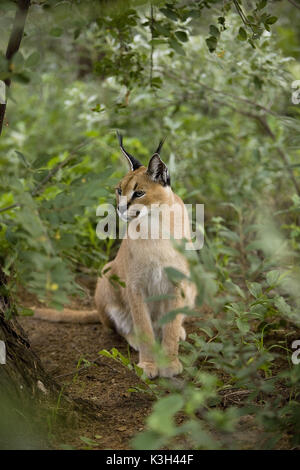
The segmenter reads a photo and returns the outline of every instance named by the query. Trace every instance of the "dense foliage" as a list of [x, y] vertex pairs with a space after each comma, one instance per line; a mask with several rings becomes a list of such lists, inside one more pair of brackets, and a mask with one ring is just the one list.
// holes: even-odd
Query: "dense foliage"
[[[115, 128], [124, 131], [127, 148], [145, 163], [163, 135], [168, 135], [162, 155], [171, 172], [173, 188], [186, 203], [205, 203], [205, 244], [202, 250], [188, 254], [193, 280], [198, 287], [197, 307], [190, 314], [199, 316], [199, 329], [182, 346], [184, 377], [171, 383], [162, 381], [157, 388], [150, 387], [157, 399], [147, 423], [148, 430], [134, 438], [136, 448], [159, 448], [163, 446], [187, 446], [191, 448], [242, 447], [235, 432], [243, 416], [254, 417], [258, 437], [255, 447], [273, 447], [283, 441], [290, 447], [299, 446], [300, 426], [299, 388], [300, 368], [291, 361], [293, 340], [300, 339], [299, 255], [300, 251], [299, 105], [292, 103], [293, 81], [300, 78], [299, 53], [299, 10], [290, 4], [260, 0], [247, 13], [241, 2], [165, 2], [118, 2], [32, 2], [21, 48], [10, 65], [2, 55], [0, 59], [0, 79], [12, 78], [4, 130], [0, 142], [0, 254], [5, 272], [10, 280], [8, 288], [17, 293], [21, 286], [48, 305], [61, 308], [71, 296], [84, 295], [84, 290], [76, 281], [76, 275], [83, 270], [95, 276], [116, 251], [119, 242], [98, 239], [96, 235], [96, 208], [101, 202], [114, 202], [114, 186], [127, 169], [117, 146]], [[1, 51], [5, 50], [15, 9], [15, 2], [2, 2], [1, 7]], [[237, 392], [241, 398], [237, 403], [224, 398]], [[15, 295], [19, 313], [28, 314]], [[185, 418], [179, 427], [174, 418], [178, 413]], [[149, 391], [148, 384], [138, 392]]]

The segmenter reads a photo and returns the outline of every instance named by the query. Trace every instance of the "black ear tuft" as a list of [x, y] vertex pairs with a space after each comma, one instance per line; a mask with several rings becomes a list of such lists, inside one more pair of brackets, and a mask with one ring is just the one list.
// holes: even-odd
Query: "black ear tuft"
[[137, 169], [142, 166], [142, 164], [130, 154], [126, 151], [123, 145], [123, 137], [117, 130], [116, 132], [121, 150], [122, 152], [125, 156], [130, 166], [130, 169], [133, 171]]
[[155, 153], [150, 160], [149, 165], [148, 163], [147, 173], [153, 181], [157, 182], [163, 185], [164, 186], [170, 186], [170, 177], [168, 169], [164, 162], [159, 157], [158, 153]]
[[160, 155], [161, 150], [164, 143], [166, 139], [166, 137], [164, 137], [160, 142], [155, 152], [153, 153], [156, 154]]

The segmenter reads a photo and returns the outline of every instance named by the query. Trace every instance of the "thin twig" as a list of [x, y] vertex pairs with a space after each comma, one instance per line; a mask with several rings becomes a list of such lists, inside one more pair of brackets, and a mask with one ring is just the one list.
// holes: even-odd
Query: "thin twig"
[[290, 3], [295, 7], [299, 9], [300, 9], [300, 4], [298, 4], [293, 0], [288, 0], [289, 2]]
[[233, 395], [239, 395], [248, 394], [252, 392], [249, 390], [237, 390], [230, 393], [222, 395], [224, 396], [222, 397], [226, 398]]
[[13, 204], [9, 206], [5, 207], [1, 209], [0, 208], [0, 213], [3, 212], [7, 211], [16, 207], [18, 207], [21, 205], [16, 203], [14, 204]]
[[251, 23], [248, 21], [246, 16], [242, 9], [237, 0], [234, 0], [233, 2], [238, 13], [243, 22], [246, 27], [250, 27], [253, 33], [254, 33], [254, 31]]

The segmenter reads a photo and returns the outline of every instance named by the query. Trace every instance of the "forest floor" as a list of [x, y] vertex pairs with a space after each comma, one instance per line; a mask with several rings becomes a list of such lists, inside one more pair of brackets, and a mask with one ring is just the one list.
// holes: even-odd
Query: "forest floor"
[[[112, 359], [99, 355], [99, 351], [115, 348], [127, 357], [134, 363], [138, 363], [138, 354], [129, 348], [125, 340], [113, 332], [104, 331], [100, 323], [88, 324], [53, 323], [31, 317], [19, 317], [19, 321], [28, 336], [32, 349], [39, 357], [45, 369], [71, 398], [80, 403], [84, 412], [64, 412], [63, 402], [58, 402], [48, 421], [47, 428], [51, 448], [100, 449], [113, 449], [118, 450], [131, 448], [131, 439], [145, 427], [145, 419], [150, 414], [155, 398], [150, 394], [139, 392], [129, 392], [133, 387], [142, 386], [141, 381], [134, 372]], [[254, 423], [254, 416], [248, 415], [241, 418], [236, 431], [237, 448], [248, 449], [258, 448], [261, 437], [261, 432]], [[79, 310], [93, 310], [92, 287], [85, 301], [75, 300], [69, 307]], [[245, 398], [245, 391], [237, 392], [224, 397], [224, 406], [232, 405], [239, 406]], [[187, 318], [185, 326], [187, 335], [197, 331], [200, 318]], [[26, 295], [22, 303], [33, 308], [32, 298]], [[287, 440], [284, 438], [278, 448], [288, 448]], [[210, 312], [204, 308], [201, 314], [209, 316]], [[182, 421], [179, 415], [178, 422]]]
[[[94, 443], [89, 446], [96, 449], [129, 449], [131, 438], [144, 429], [145, 419], [150, 412], [153, 404], [153, 399], [150, 395], [141, 392], [133, 393], [127, 390], [136, 386], [141, 386], [141, 382], [135, 373], [116, 361], [99, 355], [99, 351], [103, 349], [110, 351], [114, 347], [127, 357], [128, 346], [125, 340], [113, 332], [105, 332], [100, 324], [86, 324], [54, 323], [29, 317], [21, 317], [19, 321], [27, 334], [32, 348], [41, 360], [46, 371], [63, 387], [63, 391], [68, 393], [71, 398], [82, 400], [89, 404], [94, 411], [94, 419], [76, 414], [75, 427], [74, 422], [70, 423], [72, 432], [69, 426], [65, 426], [65, 432], [55, 432], [54, 446], [64, 446], [69, 445], [77, 449], [89, 447], [87, 439], [91, 439]], [[138, 363], [138, 354], [131, 349], [130, 354], [132, 362]], [[196, 331], [192, 320], [186, 327], [187, 333]], [[88, 360], [92, 365], [83, 363]]]
[[[110, 350], [114, 347], [127, 356], [127, 343], [116, 334], [103, 332], [101, 324], [78, 324], [54, 323], [27, 317], [21, 319], [21, 323], [29, 337], [32, 348], [40, 358], [45, 369], [63, 388], [73, 399], [78, 398], [90, 402], [95, 412], [95, 419], [92, 420], [83, 416], [77, 416], [76, 429], [72, 423], [72, 433], [67, 426], [65, 435], [56, 436], [56, 442], [60, 439], [62, 445], [70, 445], [76, 448], [86, 447], [85, 438], [92, 439], [95, 443], [92, 447], [104, 449], [129, 449], [129, 440], [139, 431], [143, 429], [145, 418], [150, 411], [152, 403], [151, 397], [144, 394], [130, 393], [126, 390], [139, 384], [139, 379], [125, 367], [108, 358], [101, 357], [98, 353], [103, 349]], [[84, 368], [85, 363], [81, 360], [90, 361], [92, 365]], [[133, 361], [137, 361], [136, 352], [131, 352]]]

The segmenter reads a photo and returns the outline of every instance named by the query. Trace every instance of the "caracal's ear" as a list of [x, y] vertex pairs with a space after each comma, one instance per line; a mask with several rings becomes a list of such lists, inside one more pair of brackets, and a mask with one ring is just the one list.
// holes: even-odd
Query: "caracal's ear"
[[157, 149], [151, 158], [149, 164], [148, 163], [147, 173], [153, 181], [157, 182], [163, 185], [164, 186], [170, 185], [170, 177], [168, 169], [164, 162], [161, 160], [160, 156], [160, 152], [165, 139], [164, 139], [162, 140], [161, 140]]
[[130, 168], [130, 170], [134, 171], [135, 170], [142, 166], [142, 164], [130, 154], [126, 151], [123, 145], [123, 136], [117, 131], [116, 133], [118, 138], [119, 144], [122, 152], [126, 158], [129, 164]]

